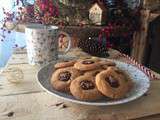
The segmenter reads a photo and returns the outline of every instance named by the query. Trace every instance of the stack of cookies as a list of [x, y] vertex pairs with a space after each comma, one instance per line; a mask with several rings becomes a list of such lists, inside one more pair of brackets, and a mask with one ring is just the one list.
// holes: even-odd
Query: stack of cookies
[[69, 93], [67, 94], [72, 94], [76, 99], [88, 101], [92, 101], [100, 99], [103, 97], [107, 97], [113, 99], [119, 99], [125, 97], [126, 95], [132, 87], [132, 82], [126, 73], [118, 68], [114, 62], [108, 60], [104, 60], [92, 58], [88, 58], [86, 59], [72, 60], [60, 62], [60, 63], [55, 64], [55, 70], [51, 78], [51, 84], [55, 90], [62, 92]]

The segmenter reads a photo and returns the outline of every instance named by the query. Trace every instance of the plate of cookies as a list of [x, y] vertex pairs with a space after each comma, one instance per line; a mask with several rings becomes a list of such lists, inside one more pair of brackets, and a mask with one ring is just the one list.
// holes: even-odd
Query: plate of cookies
[[68, 58], [64, 58], [57, 61], [52, 62], [40, 69], [37, 75], [38, 82], [43, 89], [49, 93], [53, 95], [62, 99], [76, 103], [87, 105], [103, 106], [110, 105], [114, 105], [126, 103], [134, 100], [140, 97], [147, 92], [150, 86], [150, 81], [147, 75], [137, 68], [136, 67], [126, 63], [114, 60], [101, 58], [88, 58], [78, 59]]

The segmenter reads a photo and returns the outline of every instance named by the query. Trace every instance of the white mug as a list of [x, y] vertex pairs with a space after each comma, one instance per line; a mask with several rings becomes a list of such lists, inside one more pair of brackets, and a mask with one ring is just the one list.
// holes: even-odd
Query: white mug
[[28, 56], [29, 64], [34, 65], [38, 64], [39, 65], [43, 65], [55, 60], [59, 59], [58, 58], [59, 51], [58, 50], [58, 38], [59, 34], [63, 34], [67, 37], [68, 41], [69, 41], [68, 46], [64, 53], [68, 52], [71, 47], [71, 39], [69, 35], [66, 32], [60, 31], [58, 27], [56, 26], [46, 26], [39, 24], [29, 24], [31, 25], [27, 25], [25, 29], [26, 40], [27, 48], [27, 52]]

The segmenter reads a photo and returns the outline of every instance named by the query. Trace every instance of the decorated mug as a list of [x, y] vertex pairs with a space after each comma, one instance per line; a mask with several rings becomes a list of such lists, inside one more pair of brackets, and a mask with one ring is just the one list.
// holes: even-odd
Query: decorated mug
[[[34, 65], [42, 65], [46, 64], [50, 62], [58, 59], [58, 55], [60, 52], [58, 50], [58, 36], [61, 34], [65, 35], [67, 37], [68, 41], [68, 46], [64, 52], [64, 53], [68, 52], [71, 47], [71, 39], [69, 35], [66, 32], [60, 31], [58, 27], [56, 26], [46, 26], [39, 24], [29, 24], [31, 25], [27, 25], [25, 29], [26, 41], [27, 47], [27, 51], [29, 64]], [[61, 53], [62, 55], [62, 52]]]

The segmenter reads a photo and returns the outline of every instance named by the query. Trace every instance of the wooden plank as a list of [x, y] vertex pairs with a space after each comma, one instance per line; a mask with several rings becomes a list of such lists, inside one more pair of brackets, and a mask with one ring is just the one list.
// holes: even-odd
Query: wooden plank
[[[47, 93], [40, 93], [28, 94], [0, 97], [0, 116], [1, 120], [54, 120], [64, 120], [62, 119], [69, 120], [122, 120], [133, 119], [141, 117], [160, 113], [160, 103], [159, 105], [160, 96], [158, 96], [160, 88], [160, 81], [155, 81], [151, 83], [153, 84], [152, 85], [148, 95], [141, 98], [133, 102], [128, 103], [126, 104], [114, 106], [100, 107], [91, 106], [87, 106], [75, 104], [61, 100]], [[62, 105], [56, 107], [55, 104], [60, 103], [63, 102], [67, 107], [62, 109]], [[14, 112], [13, 116], [8, 118], [7, 114], [13, 112]]]
[[146, 45], [148, 26], [150, 14], [150, 10], [141, 10], [141, 22], [142, 20], [141, 25], [140, 31], [137, 31], [134, 37], [133, 41], [134, 41], [133, 45], [134, 47], [132, 51], [132, 56], [140, 63], [144, 62], [143, 61], [145, 49]]
[[[26, 61], [26, 53], [23, 57], [21, 54], [14, 54], [10, 60], [5, 70], [0, 78], [0, 104], [0, 118], [3, 120], [15, 119], [16, 120], [42, 120], [46, 119], [48, 120], [53, 119], [57, 119], [61, 120], [62, 118], [66, 120], [83, 120], [102, 119], [121, 120], [137, 118], [160, 113], [160, 103], [159, 105], [160, 96], [158, 96], [160, 88], [160, 81], [153, 81], [151, 88], [148, 95], [141, 98], [133, 102], [122, 105], [109, 107], [98, 107], [84, 106], [76, 104], [65, 102], [66, 105], [69, 106], [66, 110], [59, 107], [51, 106], [62, 101], [44, 92], [38, 85], [36, 81], [36, 73], [39, 69], [35, 66], [31, 66], [22, 62]], [[14, 77], [10, 76], [10, 74], [18, 73], [22, 73], [17, 78], [22, 78], [22, 82], [19, 84], [15, 84], [8, 82], [7, 78], [14, 81]], [[10, 118], [6, 114], [13, 111], [15, 112], [14, 116]], [[76, 56], [83, 56], [75, 51], [73, 51], [69, 53], [72, 55], [76, 52]], [[120, 58], [123, 62], [125, 59]], [[21, 61], [20, 58], [24, 58]]]
[[160, 120], [160, 114], [156, 114], [158, 115], [153, 115], [149, 116], [136, 119], [133, 120]]
[[25, 45], [23, 48], [14, 48], [13, 54], [26, 54], [27, 53]]
[[27, 54], [13, 54], [9, 60], [6, 66], [10, 65], [14, 64], [12, 65], [17, 64], [28, 64]]
[[[6, 96], [14, 94], [20, 94], [28, 92], [33, 92], [42, 91], [42, 90], [38, 85], [36, 79], [37, 68], [29, 65], [27, 64], [19, 64], [17, 65], [9, 65], [3, 72], [0, 77], [0, 96]], [[17, 84], [9, 82], [10, 81], [16, 81], [18, 78], [18, 81], [22, 81], [18, 84]]]
[[4, 70], [8, 68], [7, 67], [11, 64], [28, 64], [27, 56], [26, 51], [26, 49], [23, 49], [19, 48], [14, 50], [12, 55], [9, 59], [6, 65], [4, 66], [6, 67], [0, 68], [0, 74], [3, 73]]
[[[158, 11], [151, 11], [151, 9], [142, 9], [141, 12], [141, 26], [140, 30], [135, 33], [133, 39], [132, 57], [134, 57], [139, 63], [143, 63], [144, 61], [144, 57], [147, 41], [148, 31], [149, 23], [154, 20], [154, 19], [160, 15], [160, 12]], [[150, 0], [151, 1], [155, 2], [154, 0]], [[148, 0], [146, 0], [146, 1], [150, 1]]]

